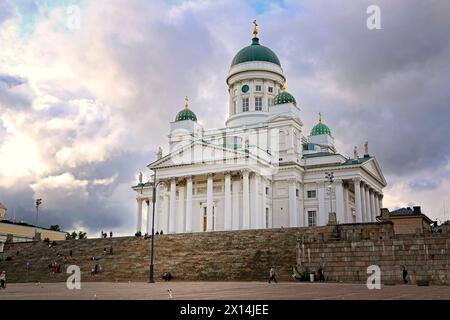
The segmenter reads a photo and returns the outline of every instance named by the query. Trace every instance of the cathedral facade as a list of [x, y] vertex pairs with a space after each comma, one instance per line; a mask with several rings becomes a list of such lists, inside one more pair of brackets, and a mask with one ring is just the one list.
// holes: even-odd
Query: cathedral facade
[[[305, 131], [301, 118], [301, 107], [293, 96], [286, 91], [286, 80], [278, 57], [272, 50], [260, 44], [256, 22], [252, 43], [238, 52], [232, 61], [226, 81], [229, 93], [228, 117], [224, 128], [207, 130], [197, 122], [197, 116], [189, 107], [187, 97], [185, 106], [170, 124], [169, 142], [170, 150], [165, 156], [159, 148], [156, 161], [147, 166], [153, 172], [151, 181], [143, 182], [141, 174], [138, 184], [132, 187], [137, 195], [137, 231], [151, 233], [151, 228], [166, 233], [181, 233], [289, 227], [325, 226], [332, 212], [338, 223], [374, 222], [382, 209], [383, 192], [386, 182], [377, 160], [369, 152], [367, 142], [363, 155], [359, 156], [355, 146], [353, 157], [346, 157], [336, 150], [332, 132], [319, 115], [318, 123], [309, 131]], [[155, 209], [154, 221], [152, 221], [153, 197]]]

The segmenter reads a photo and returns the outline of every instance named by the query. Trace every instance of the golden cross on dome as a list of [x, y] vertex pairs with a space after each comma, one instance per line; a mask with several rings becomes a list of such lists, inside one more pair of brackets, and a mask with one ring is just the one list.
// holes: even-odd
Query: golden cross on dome
[[189, 100], [187, 96], [185, 98], [185, 109], [188, 109], [188, 104]]
[[320, 111], [319, 114], [319, 123], [322, 123], [322, 115]]
[[254, 27], [253, 32], [254, 38], [257, 38], [258, 32], [258, 25], [256, 19], [253, 21]]

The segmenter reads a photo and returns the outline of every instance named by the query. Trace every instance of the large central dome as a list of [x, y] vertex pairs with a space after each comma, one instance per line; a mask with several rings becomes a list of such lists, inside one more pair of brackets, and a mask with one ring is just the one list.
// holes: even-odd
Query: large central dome
[[270, 49], [266, 47], [259, 44], [259, 38], [256, 37], [252, 39], [252, 44], [242, 49], [237, 53], [232, 62], [231, 67], [238, 64], [246, 62], [257, 61], [261, 61], [270, 62], [276, 64], [281, 67], [280, 61], [275, 53]]

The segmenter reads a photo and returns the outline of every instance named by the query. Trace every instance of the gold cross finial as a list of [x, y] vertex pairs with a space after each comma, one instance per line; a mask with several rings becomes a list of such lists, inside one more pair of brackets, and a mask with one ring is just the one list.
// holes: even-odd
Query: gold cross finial
[[253, 22], [254, 26], [253, 33], [254, 38], [257, 38], [258, 32], [258, 25], [256, 21], [256, 18]]
[[188, 104], [189, 100], [187, 96], [185, 98], [185, 109], [188, 109]]
[[319, 123], [322, 123], [322, 115], [320, 111], [319, 114]]

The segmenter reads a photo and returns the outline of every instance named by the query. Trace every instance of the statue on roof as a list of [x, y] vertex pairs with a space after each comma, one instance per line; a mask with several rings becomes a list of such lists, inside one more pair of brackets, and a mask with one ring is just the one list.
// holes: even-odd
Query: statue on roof
[[369, 155], [368, 141], [366, 141], [364, 145], [365, 149], [365, 155]]
[[163, 151], [161, 147], [158, 147], [157, 154], [156, 154], [157, 156], [157, 160], [161, 159], [163, 155]]
[[357, 146], [355, 146], [354, 149], [354, 160], [358, 160], [359, 158], [357, 148]]
[[139, 184], [142, 184], [143, 182], [143, 175], [141, 171], [139, 174]]

